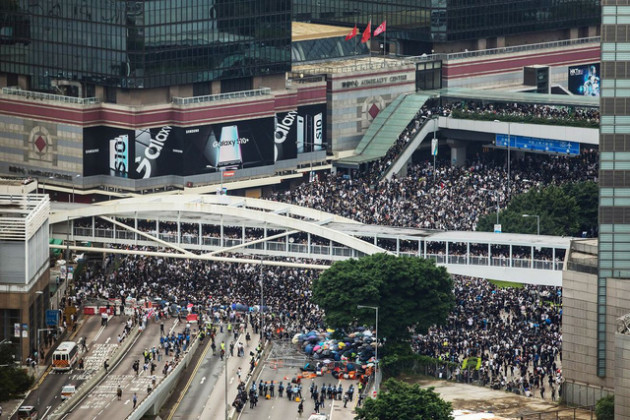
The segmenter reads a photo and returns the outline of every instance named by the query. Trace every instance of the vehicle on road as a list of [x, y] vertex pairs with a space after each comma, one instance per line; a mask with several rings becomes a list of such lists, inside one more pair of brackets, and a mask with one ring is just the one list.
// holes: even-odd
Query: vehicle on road
[[17, 414], [17, 418], [20, 420], [37, 420], [38, 417], [38, 413], [34, 406], [21, 406], [18, 410]]
[[78, 360], [79, 349], [76, 342], [70, 341], [63, 341], [53, 353], [52, 360], [52, 366], [53, 370], [58, 371], [66, 371], [72, 369], [74, 365]]
[[65, 400], [73, 396], [76, 392], [76, 386], [72, 384], [68, 385], [66, 385], [62, 387], [61, 393], [61, 397], [59, 397], [63, 400]]

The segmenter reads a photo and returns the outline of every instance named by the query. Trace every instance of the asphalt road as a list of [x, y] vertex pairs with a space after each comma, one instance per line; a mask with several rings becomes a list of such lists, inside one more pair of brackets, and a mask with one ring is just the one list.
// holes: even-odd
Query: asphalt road
[[[117, 342], [117, 334], [123, 330], [115, 326], [115, 317], [110, 319], [108, 327], [100, 327], [100, 316], [88, 316], [85, 320], [74, 338], [86, 337], [88, 351], [84, 352], [80, 348], [80, 355], [84, 360], [84, 370], [79, 370], [77, 365], [68, 372], [57, 372], [50, 370], [43, 376], [39, 385], [25, 400], [21, 405], [31, 405], [38, 408], [39, 418], [45, 418], [48, 414], [53, 412], [61, 402], [60, 394], [62, 387], [68, 384], [74, 384], [77, 388], [84, 382], [91, 377], [98, 368], [102, 367], [103, 362], [115, 349]], [[17, 419], [17, 415], [12, 418]]]
[[[193, 368], [193, 374], [186, 384], [179, 389], [180, 393], [175, 406], [169, 413], [165, 420], [187, 420], [202, 419], [202, 414], [215, 387], [224, 387], [224, 371], [225, 361], [221, 361], [218, 351], [213, 356], [210, 344], [211, 340], [207, 337], [203, 345], [202, 355], [197, 364]], [[226, 349], [229, 349], [229, 344], [232, 338], [225, 328], [224, 333], [216, 333], [215, 343], [219, 350], [222, 339], [226, 344]]]
[[[116, 366], [111, 366], [108, 374], [80, 403], [65, 419], [124, 419], [133, 409], [132, 395], [136, 392], [138, 405], [147, 395], [147, 387], [151, 384], [152, 380], [149, 370], [142, 371], [143, 357], [143, 351], [154, 346], [159, 347], [160, 327], [159, 322], [149, 321], [147, 328], [143, 331], [124, 357]], [[184, 325], [178, 323], [176, 318], [164, 321], [166, 331], [183, 331]], [[163, 378], [162, 369], [166, 360], [172, 361], [172, 353], [168, 358], [163, 355], [161, 361], [157, 362], [155, 374], [158, 383]], [[140, 360], [140, 371], [137, 377], [133, 371], [132, 366], [134, 360]], [[123, 389], [122, 401], [117, 401], [116, 392], [119, 385]]]
[[300, 420], [308, 419], [309, 415], [314, 413], [314, 401], [310, 397], [310, 385], [313, 381], [321, 389], [322, 385], [332, 383], [336, 387], [341, 383], [344, 393], [352, 383], [355, 388], [354, 401], [348, 403], [346, 409], [342, 400], [335, 400], [325, 399], [325, 408], [320, 408], [320, 413], [325, 414], [332, 420], [347, 420], [355, 418], [352, 411], [358, 399], [357, 381], [343, 380], [335, 380], [330, 373], [311, 379], [302, 379], [302, 392], [304, 407], [304, 412], [302, 416], [298, 416], [298, 402], [288, 399], [285, 392], [284, 397], [280, 398], [278, 394], [278, 384], [281, 380], [286, 387], [287, 382], [300, 374], [300, 369], [295, 367], [288, 367], [273, 363], [265, 363], [259, 375], [256, 379], [256, 385], [260, 380], [267, 381], [275, 381], [275, 396], [268, 400], [260, 397], [256, 407], [250, 410], [249, 401], [237, 419], [241, 420], [252, 419], [289, 420], [293, 419]]

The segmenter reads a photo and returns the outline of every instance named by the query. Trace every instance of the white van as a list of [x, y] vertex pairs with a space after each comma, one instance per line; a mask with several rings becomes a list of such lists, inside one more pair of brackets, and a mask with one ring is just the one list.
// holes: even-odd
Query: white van
[[65, 400], [71, 397], [76, 393], [76, 389], [75, 385], [64, 385], [61, 391], [61, 400]]

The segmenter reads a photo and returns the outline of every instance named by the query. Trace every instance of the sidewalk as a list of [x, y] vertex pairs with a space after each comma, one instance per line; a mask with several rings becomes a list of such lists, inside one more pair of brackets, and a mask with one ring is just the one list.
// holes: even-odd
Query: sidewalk
[[[13, 399], [8, 401], [3, 402], [0, 406], [2, 407], [2, 412], [7, 418], [11, 418], [17, 411], [31, 392], [37, 389], [41, 384], [51, 369], [50, 363], [41, 363], [34, 368], [26, 367], [28, 375], [33, 375], [35, 380], [33, 386], [24, 394], [24, 398]], [[77, 326], [76, 330], [71, 332], [70, 336], [66, 338], [61, 337], [55, 345], [64, 340], [74, 340], [83, 325], [85, 320], [82, 315], [77, 321]], [[47, 349], [47, 351], [51, 349]]]

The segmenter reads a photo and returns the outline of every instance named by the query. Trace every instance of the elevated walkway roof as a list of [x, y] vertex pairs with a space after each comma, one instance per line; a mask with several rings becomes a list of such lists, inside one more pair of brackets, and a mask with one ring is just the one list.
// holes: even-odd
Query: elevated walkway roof
[[389, 149], [393, 146], [401, 133], [407, 126], [421, 107], [433, 94], [419, 94], [401, 95], [396, 98], [383, 110], [379, 113], [373, 121], [355, 150], [355, 155], [341, 159], [336, 162], [336, 166], [357, 168], [361, 164], [370, 162], [384, 157]]
[[598, 108], [600, 102], [598, 97], [571, 95], [545, 94], [522, 92], [515, 92], [492, 90], [484, 90], [465, 88], [444, 88], [439, 91], [441, 97], [446, 98], [468, 99], [478, 101], [496, 101], [505, 102], [532, 103], [546, 105], [558, 105], [588, 107]]

